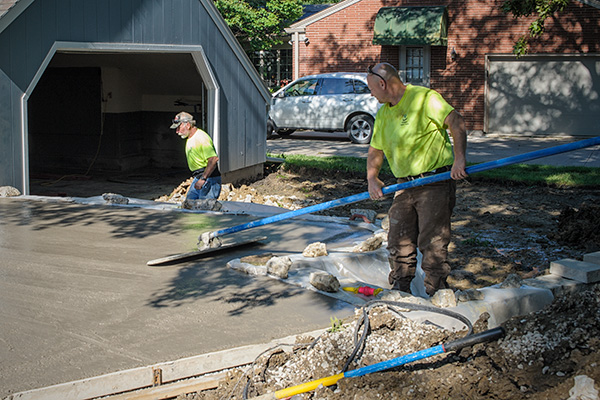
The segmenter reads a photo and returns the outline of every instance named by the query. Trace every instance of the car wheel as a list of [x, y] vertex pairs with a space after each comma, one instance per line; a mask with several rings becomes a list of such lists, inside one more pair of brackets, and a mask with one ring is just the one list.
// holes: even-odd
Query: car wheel
[[350, 140], [354, 143], [361, 144], [367, 144], [370, 142], [373, 130], [374, 120], [370, 115], [364, 114], [360, 114], [353, 117], [349, 120], [347, 124], [346, 131]]
[[268, 120], [267, 123], [267, 139], [271, 139], [273, 137], [274, 131], [274, 125], [272, 121], [270, 120]]
[[295, 130], [293, 129], [284, 129], [277, 131], [277, 134], [281, 136], [288, 136], [295, 132]]

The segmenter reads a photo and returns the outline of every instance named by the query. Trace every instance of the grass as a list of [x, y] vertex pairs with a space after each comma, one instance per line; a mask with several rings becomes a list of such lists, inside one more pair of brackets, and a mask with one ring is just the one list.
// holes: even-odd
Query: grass
[[[544, 185], [564, 188], [575, 187], [600, 187], [600, 168], [586, 167], [567, 167], [527, 164], [515, 164], [473, 174], [472, 179], [479, 179], [505, 183], [516, 183], [532, 185]], [[336, 156], [330, 157], [320, 157], [301, 155], [277, 155], [269, 154], [270, 157], [277, 157], [284, 158], [287, 167], [291, 170], [297, 170], [303, 168], [320, 170], [332, 172], [342, 172], [366, 176], [366, 158]], [[385, 160], [380, 173], [383, 176], [391, 176], [392, 174], [388, 164]]]

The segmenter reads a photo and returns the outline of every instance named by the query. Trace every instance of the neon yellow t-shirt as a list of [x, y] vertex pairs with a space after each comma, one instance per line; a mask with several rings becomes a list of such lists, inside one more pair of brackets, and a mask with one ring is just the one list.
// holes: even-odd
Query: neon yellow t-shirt
[[452, 164], [454, 159], [452, 147], [444, 122], [446, 117], [455, 109], [447, 103], [440, 94], [433, 90], [418, 86], [408, 85], [399, 103], [392, 107], [388, 104], [384, 104], [379, 110], [376, 117], [372, 139], [370, 145], [376, 149], [383, 150], [392, 171], [396, 177], [402, 177], [416, 175], [433, 170], [440, 167]]
[[185, 151], [188, 164], [190, 170], [194, 171], [207, 166], [209, 158], [217, 156], [212, 140], [208, 134], [201, 129], [197, 129], [193, 136], [186, 140], [186, 147]]

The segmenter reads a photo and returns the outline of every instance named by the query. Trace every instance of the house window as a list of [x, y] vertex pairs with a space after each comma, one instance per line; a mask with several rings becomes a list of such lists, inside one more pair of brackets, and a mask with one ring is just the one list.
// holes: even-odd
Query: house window
[[256, 51], [251, 54], [251, 59], [254, 66], [269, 88], [276, 89], [292, 81], [292, 49], [278, 49], [270, 51]]
[[278, 49], [279, 55], [279, 85], [285, 85], [293, 80], [293, 62], [292, 49]]
[[400, 76], [404, 83], [429, 87], [429, 82], [430, 46], [401, 46], [400, 49], [400, 71], [399, 69]]
[[419, 82], [423, 80], [423, 47], [408, 47], [406, 50], [406, 77], [407, 81], [412, 82]]

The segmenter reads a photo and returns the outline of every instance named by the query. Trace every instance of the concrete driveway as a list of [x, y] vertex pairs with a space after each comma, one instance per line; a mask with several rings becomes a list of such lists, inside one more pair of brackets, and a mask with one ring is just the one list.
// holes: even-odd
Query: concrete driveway
[[[307, 244], [317, 241], [328, 242], [340, 233], [355, 234], [358, 228], [348, 223], [291, 220], [250, 230], [247, 234], [269, 236], [262, 247], [241, 248], [172, 266], [152, 268], [146, 266], [147, 260], [195, 249], [197, 237], [202, 232], [236, 225], [254, 218], [241, 215], [206, 215], [146, 209], [72, 204], [61, 201], [36, 201], [26, 198], [4, 199], [0, 204], [0, 397], [23, 391], [244, 345], [259, 343], [328, 326], [332, 316], [342, 318], [353, 313], [353, 308], [342, 302], [268, 278], [246, 276], [225, 266], [228, 261], [249, 254], [272, 252], [278, 255], [301, 252]], [[577, 139], [551, 139], [469, 137], [468, 160], [474, 162], [484, 162], [570, 142]], [[294, 134], [291, 138], [268, 140], [269, 153], [366, 156], [368, 145], [354, 145], [343, 137], [332, 140]], [[600, 167], [600, 148], [594, 147], [544, 159], [542, 163]]]
[[307, 244], [345, 232], [351, 235], [362, 229], [355, 223], [346, 223], [293, 220], [250, 230], [247, 235], [267, 235], [264, 246], [233, 249], [224, 253], [176, 265], [154, 268], [146, 266], [146, 261], [168, 255], [194, 250], [198, 235], [204, 231], [238, 225], [256, 217], [237, 215], [201, 214], [134, 208], [73, 204], [62, 201], [35, 201], [22, 198], [0, 198], [0, 398], [18, 392], [235, 347], [267, 341], [329, 326], [331, 317], [343, 318], [353, 313], [353, 308], [342, 302], [268, 278], [248, 276], [225, 267], [228, 261], [248, 254], [301, 252]]
[[[267, 142], [267, 152], [275, 155], [286, 154], [297, 154], [327, 156], [342, 156], [367, 157], [368, 145], [354, 144], [349, 141], [345, 133], [331, 133], [307, 131], [301, 131], [285, 137], [275, 137]], [[542, 137], [492, 136], [472, 135], [468, 137], [467, 156], [467, 162], [478, 163], [492, 161], [585, 139], [584, 137], [577, 138], [569, 137]], [[600, 167], [600, 145], [530, 161], [531, 164], [567, 166]]]

